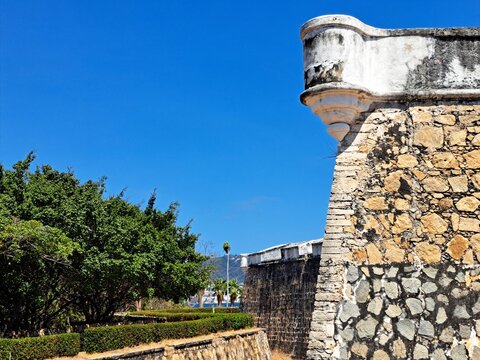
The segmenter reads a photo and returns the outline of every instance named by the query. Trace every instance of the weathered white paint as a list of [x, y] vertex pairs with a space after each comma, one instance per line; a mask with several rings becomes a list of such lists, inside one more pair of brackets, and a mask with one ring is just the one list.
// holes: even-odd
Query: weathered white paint
[[326, 130], [339, 141], [343, 140], [348, 125], [353, 123], [373, 102], [385, 100], [395, 100], [411, 96], [419, 98], [459, 97], [480, 98], [480, 54], [469, 58], [469, 64], [455, 57], [447, 66], [447, 71], [432, 72], [425, 78], [421, 72], [429, 68], [430, 63], [437, 64], [445, 63], [444, 52], [435, 53], [437, 44], [448, 36], [455, 37], [448, 49], [451, 56], [455, 56], [455, 42], [468, 41], [469, 37], [480, 36], [480, 31], [473, 29], [414, 29], [394, 30], [378, 29], [364, 24], [353, 17], [341, 15], [328, 15], [309, 20], [301, 29], [301, 36], [304, 43], [304, 66], [306, 89], [302, 96], [302, 102], [311, 108], [314, 113], [319, 116], [325, 124], [331, 126]]
[[243, 268], [245, 263], [247, 267], [253, 265], [259, 265], [263, 263], [268, 263], [285, 260], [293, 260], [303, 258], [306, 256], [320, 256], [323, 239], [318, 239], [302, 242], [285, 244], [262, 250], [256, 253], [248, 254], [242, 254], [242, 266]]
[[240, 267], [241, 267], [243, 271], [243, 269], [248, 267], [248, 254], [240, 254], [241, 259], [240, 263]]
[[282, 258], [281, 249], [274, 249], [260, 254], [261, 258], [261, 262], [267, 262], [279, 260]]
[[473, 70], [468, 69], [461, 65], [459, 58], [454, 58], [452, 62], [449, 63], [448, 67], [449, 71], [446, 73], [445, 78], [444, 84], [447, 88], [447, 86], [457, 87], [464, 86], [475, 86], [475, 81], [480, 78], [480, 64], [474, 66]]

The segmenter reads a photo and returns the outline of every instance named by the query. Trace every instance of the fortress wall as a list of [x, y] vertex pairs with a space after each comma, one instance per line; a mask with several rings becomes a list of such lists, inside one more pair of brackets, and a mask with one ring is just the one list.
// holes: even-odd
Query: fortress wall
[[332, 15], [312, 19], [303, 26], [301, 32], [304, 48], [304, 67], [305, 89], [300, 98], [327, 126], [327, 130], [339, 143], [312, 319], [307, 359], [456, 359], [480, 359], [480, 32], [480, 28], [416, 29], [389, 30], [373, 28], [350, 16]]
[[288, 354], [292, 354], [295, 359], [305, 359], [307, 349], [315, 295], [320, 258], [311, 254], [307, 256], [265, 262], [250, 266], [246, 269], [244, 291], [242, 298], [242, 304], [243, 310], [254, 315], [257, 326], [265, 329], [270, 347]]
[[435, 101], [431, 102], [400, 102], [380, 104], [357, 119], [341, 144], [337, 159], [317, 288], [308, 355], [309, 359], [353, 358], [376, 359], [480, 359], [480, 311], [480, 101]]
[[[480, 359], [480, 28], [414, 29], [389, 30], [373, 28], [352, 17], [341, 15], [327, 15], [310, 20], [300, 29], [303, 43], [305, 89], [300, 98], [327, 126], [327, 132], [339, 141], [338, 151], [320, 260], [311, 268], [299, 268], [299, 262], [278, 260], [276, 249], [269, 249], [271, 265], [257, 263], [265, 254], [255, 254], [249, 259], [244, 300], [246, 310], [256, 314], [258, 323], [265, 327], [273, 347], [295, 352], [295, 358], [312, 360], [327, 359], [412, 359], [457, 360]], [[303, 356], [306, 330], [309, 334], [306, 356]], [[299, 321], [304, 324], [295, 331], [288, 332]], [[316, 290], [311, 288], [316, 275]], [[310, 303], [314, 292], [313, 311]]]

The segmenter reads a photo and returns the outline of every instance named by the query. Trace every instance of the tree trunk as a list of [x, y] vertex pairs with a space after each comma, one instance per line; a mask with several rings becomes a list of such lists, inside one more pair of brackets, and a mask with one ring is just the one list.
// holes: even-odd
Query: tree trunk
[[205, 290], [204, 288], [200, 288], [198, 291], [198, 306], [199, 308], [203, 308], [203, 297]]
[[138, 311], [141, 311], [142, 309], [142, 300], [141, 298], [135, 301], [136, 310]]

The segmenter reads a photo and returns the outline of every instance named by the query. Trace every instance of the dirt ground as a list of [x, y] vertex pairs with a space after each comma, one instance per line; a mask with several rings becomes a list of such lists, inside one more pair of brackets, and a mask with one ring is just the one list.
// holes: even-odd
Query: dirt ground
[[273, 351], [272, 352], [272, 360], [292, 360], [291, 356], [275, 350]]

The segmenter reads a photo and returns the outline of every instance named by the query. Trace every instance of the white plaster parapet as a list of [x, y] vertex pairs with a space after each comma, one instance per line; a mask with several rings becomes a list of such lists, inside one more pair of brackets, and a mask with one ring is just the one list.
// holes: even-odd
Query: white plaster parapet
[[327, 131], [338, 140], [342, 140], [360, 114], [368, 109], [373, 102], [432, 99], [480, 99], [480, 28], [410, 29], [388, 30], [371, 27], [350, 16], [340, 15], [329, 15], [315, 18], [304, 24], [301, 30], [304, 52], [304, 70], [305, 90], [301, 95], [301, 101], [320, 117], [328, 127]]
[[241, 267], [246, 268], [253, 265], [259, 265], [282, 261], [288, 261], [300, 259], [310, 256], [315, 257], [320, 256], [323, 239], [319, 239], [302, 242], [285, 244], [273, 247], [251, 254], [241, 254]]

